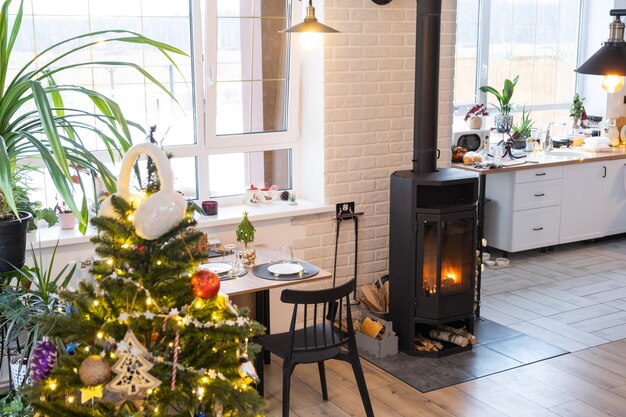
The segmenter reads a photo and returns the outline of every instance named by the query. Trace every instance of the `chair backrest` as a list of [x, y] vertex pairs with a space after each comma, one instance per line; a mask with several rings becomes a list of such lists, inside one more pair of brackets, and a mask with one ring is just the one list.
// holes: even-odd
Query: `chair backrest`
[[[292, 319], [290, 327], [289, 350], [294, 352], [303, 351], [314, 351], [334, 348], [345, 344], [354, 338], [354, 332], [350, 307], [349, 296], [356, 288], [356, 279], [352, 279], [344, 284], [336, 287], [319, 290], [299, 290], [285, 289], [281, 295], [281, 301], [285, 303], [294, 304]], [[294, 334], [299, 315], [299, 310], [302, 310], [303, 333], [303, 339], [294, 344]]]

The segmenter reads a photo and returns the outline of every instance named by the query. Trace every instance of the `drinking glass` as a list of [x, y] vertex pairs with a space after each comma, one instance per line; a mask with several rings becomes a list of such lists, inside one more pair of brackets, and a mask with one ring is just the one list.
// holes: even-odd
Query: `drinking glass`
[[293, 249], [292, 245], [280, 245], [279, 248], [279, 257], [280, 255], [279, 261], [285, 263], [291, 263], [293, 260]]
[[224, 246], [223, 259], [223, 263], [234, 265], [236, 262], [236, 248], [237, 248], [236, 244], [225, 244]]
[[235, 253], [235, 263], [230, 271], [231, 275], [235, 275], [239, 276], [241, 274], [245, 272], [246, 268], [244, 264], [244, 251], [242, 250], [237, 250]]

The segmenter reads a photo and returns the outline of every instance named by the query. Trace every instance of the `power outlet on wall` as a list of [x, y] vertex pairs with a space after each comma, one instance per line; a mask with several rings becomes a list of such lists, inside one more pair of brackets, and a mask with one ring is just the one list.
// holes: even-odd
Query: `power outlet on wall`
[[353, 214], [355, 214], [355, 203], [353, 202], [346, 202], [344, 203], [340, 203], [336, 204], [336, 215], [339, 216]]

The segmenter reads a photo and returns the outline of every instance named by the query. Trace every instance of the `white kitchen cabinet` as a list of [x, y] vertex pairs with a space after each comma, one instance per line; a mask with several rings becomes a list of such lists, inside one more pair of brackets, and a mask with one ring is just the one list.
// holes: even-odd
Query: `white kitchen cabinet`
[[560, 225], [560, 237], [559, 242], [561, 244], [600, 237], [604, 235], [604, 205], [605, 188], [608, 171], [607, 162], [582, 163], [565, 166], [563, 171]]
[[559, 232], [560, 206], [553, 206], [530, 210], [516, 211], [513, 216], [512, 239], [512, 251], [518, 251], [555, 245], [559, 243]]
[[539, 167], [509, 172], [504, 171], [486, 176], [486, 197], [484, 234], [490, 246], [509, 252], [513, 252], [596, 238], [626, 232], [626, 158], [595, 162], [581, 162], [573, 164], [543, 168]]
[[559, 243], [560, 214], [563, 167], [549, 167], [524, 170], [487, 175], [486, 192], [487, 201], [485, 208], [485, 235], [488, 245], [508, 252], [512, 252], [554, 245]]
[[561, 205], [562, 179], [554, 179], [545, 181], [537, 182], [519, 183], [515, 185], [514, 202], [514, 210], [517, 211], [544, 207], [557, 206]]
[[607, 166], [607, 176], [605, 180], [604, 217], [604, 234], [607, 235], [617, 234], [626, 232], [626, 160], [615, 160], [611, 161], [606, 161], [605, 166]]

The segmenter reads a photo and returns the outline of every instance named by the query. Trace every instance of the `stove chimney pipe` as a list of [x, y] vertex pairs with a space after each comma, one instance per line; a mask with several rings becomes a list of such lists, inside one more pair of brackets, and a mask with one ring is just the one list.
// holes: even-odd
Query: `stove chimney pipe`
[[437, 152], [438, 102], [440, 53], [441, 0], [417, 0], [416, 39], [415, 68], [414, 128], [413, 172], [420, 173], [437, 172]]

